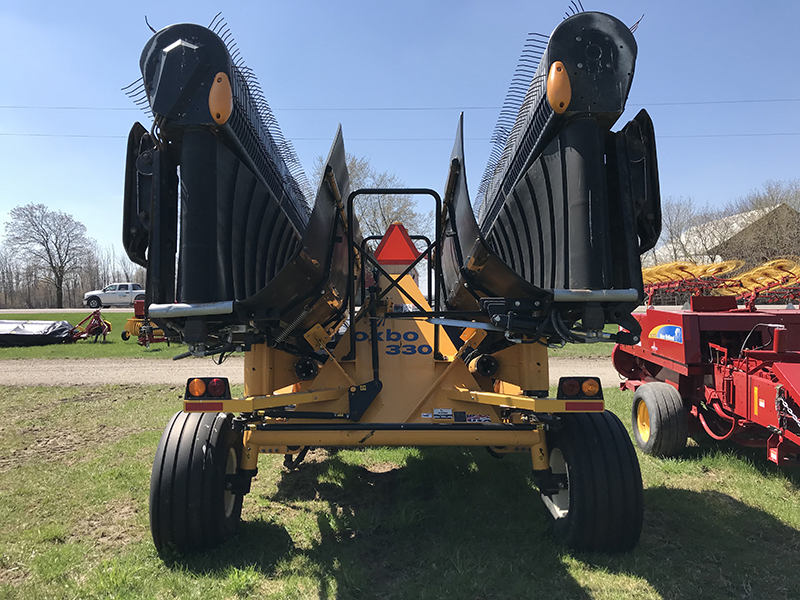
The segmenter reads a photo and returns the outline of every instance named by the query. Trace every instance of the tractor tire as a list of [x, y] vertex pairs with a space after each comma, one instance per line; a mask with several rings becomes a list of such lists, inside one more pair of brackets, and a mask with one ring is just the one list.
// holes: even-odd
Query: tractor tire
[[130, 339], [130, 334], [127, 330], [123, 330], [121, 333], [121, 337], [123, 341], [128, 341], [126, 340]]
[[227, 491], [226, 475], [237, 473], [242, 447], [242, 436], [232, 428], [233, 415], [222, 413], [185, 413], [181, 411], [173, 416], [163, 433], [157, 448], [151, 476], [149, 513], [152, 538], [159, 553], [167, 549], [185, 554], [210, 548], [219, 545], [234, 535], [241, 517], [243, 495]]
[[583, 552], [627, 552], [635, 547], [640, 537], [643, 519], [643, 486], [638, 460], [629, 436], [620, 420], [612, 412], [569, 414], [561, 415], [560, 428], [547, 433], [551, 469], [554, 475], [566, 475], [566, 487], [550, 495], [542, 494], [555, 537], [572, 550]]
[[92, 309], [95, 309], [102, 308], [102, 304], [99, 298], [92, 296], [87, 301], [87, 306]]
[[686, 408], [678, 391], [668, 383], [652, 382], [640, 386], [634, 394], [631, 417], [634, 436], [637, 446], [646, 454], [664, 458], [678, 455], [685, 449], [688, 435], [688, 421]]

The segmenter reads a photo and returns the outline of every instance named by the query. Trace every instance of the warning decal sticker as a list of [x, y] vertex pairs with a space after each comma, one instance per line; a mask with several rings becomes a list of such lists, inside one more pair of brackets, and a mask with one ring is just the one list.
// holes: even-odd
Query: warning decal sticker
[[453, 410], [449, 408], [435, 408], [433, 411], [433, 419], [453, 419]]
[[486, 414], [467, 414], [467, 422], [491, 422], [490, 415]]

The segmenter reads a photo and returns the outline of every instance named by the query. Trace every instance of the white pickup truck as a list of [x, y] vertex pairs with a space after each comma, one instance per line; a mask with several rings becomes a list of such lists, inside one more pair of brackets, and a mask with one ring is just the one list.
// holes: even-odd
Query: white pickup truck
[[128, 282], [122, 282], [120, 283], [113, 283], [100, 290], [94, 290], [84, 294], [83, 303], [90, 308], [95, 309], [107, 306], [132, 306], [135, 300], [145, 300], [145, 291], [140, 284]]

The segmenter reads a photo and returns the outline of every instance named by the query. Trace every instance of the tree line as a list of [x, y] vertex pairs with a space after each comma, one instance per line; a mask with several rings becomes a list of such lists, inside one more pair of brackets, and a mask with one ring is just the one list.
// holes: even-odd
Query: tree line
[[[0, 243], [0, 308], [48, 308], [81, 307], [84, 293], [117, 281], [129, 281], [145, 285], [146, 271], [129, 260], [126, 255], [117, 253], [113, 247], [101, 247], [87, 233], [86, 227], [71, 215], [51, 209], [43, 204], [31, 203], [13, 208]], [[431, 234], [433, 215], [418, 212], [413, 197], [401, 195], [360, 196], [356, 201], [355, 208], [364, 235], [382, 235], [393, 221], [402, 221], [412, 233]], [[348, 154], [347, 161], [352, 189], [365, 188], [403, 188], [403, 182], [392, 173], [375, 170], [367, 159]], [[319, 156], [314, 167], [317, 180], [321, 180], [324, 168], [323, 159]]]
[[50, 209], [42, 204], [31, 203], [12, 208], [0, 246], [0, 308], [65, 308], [82, 306], [83, 294], [116, 281], [131, 281], [145, 285], [145, 271], [122, 254], [116, 253], [113, 247], [102, 247], [87, 235], [86, 227], [68, 214]]
[[[433, 235], [433, 211], [422, 212], [418, 210], [416, 200], [409, 194], [376, 194], [374, 195], [359, 195], [354, 201], [354, 213], [358, 219], [361, 232], [365, 236], [383, 235], [391, 224], [396, 221], [402, 222], [411, 235]], [[404, 188], [405, 184], [398, 176], [388, 171], [380, 171], [373, 167], [367, 158], [345, 153], [351, 192], [359, 189]], [[315, 159], [312, 173], [315, 181], [322, 181], [326, 163], [321, 155]]]
[[667, 197], [662, 200], [662, 232], [658, 245], [642, 257], [643, 267], [677, 261], [686, 261], [698, 264], [710, 263], [722, 260], [744, 260], [747, 268], [752, 268], [775, 258], [800, 255], [800, 179], [785, 181], [768, 181], [760, 188], [729, 202], [721, 208], [699, 205], [693, 198]]
[[[42, 204], [33, 203], [12, 208], [0, 246], [0, 308], [44, 308], [81, 307], [84, 292], [100, 288], [114, 281], [131, 281], [145, 285], [146, 271], [110, 247], [102, 247], [87, 235], [86, 227], [68, 214], [50, 209]], [[800, 255], [800, 180], [769, 181], [760, 188], [719, 208], [700, 206], [691, 198], [666, 197], [662, 202], [662, 233], [658, 245], [642, 257], [645, 266], [675, 261], [702, 263], [733, 259], [744, 260], [748, 266], [755, 266], [773, 258]], [[411, 232], [429, 233], [432, 228], [432, 215], [418, 212], [415, 201], [408, 195], [382, 196], [362, 197], [355, 207], [364, 235], [380, 235], [395, 220], [403, 221]], [[403, 187], [403, 183], [390, 173], [375, 171], [366, 160], [348, 154], [347, 159], [353, 188]], [[757, 227], [747, 235], [737, 235], [743, 228], [743, 221], [756, 223]], [[315, 168], [321, 178], [322, 160], [318, 159]]]

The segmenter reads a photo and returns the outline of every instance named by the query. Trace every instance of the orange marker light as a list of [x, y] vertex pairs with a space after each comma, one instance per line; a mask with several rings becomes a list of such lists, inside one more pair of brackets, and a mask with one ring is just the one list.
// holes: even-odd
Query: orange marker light
[[190, 394], [194, 397], [199, 397], [204, 395], [206, 391], [206, 384], [202, 379], [196, 378], [189, 382], [188, 386], [188, 390]]
[[571, 100], [571, 86], [565, 66], [559, 61], [554, 61], [550, 67], [547, 80], [547, 95], [548, 101], [554, 111], [558, 114], [564, 113], [567, 109]]
[[209, 109], [212, 117], [217, 124], [225, 124], [232, 114], [233, 106], [232, 88], [228, 77], [225, 73], [219, 72], [215, 76], [209, 92]]
[[595, 379], [590, 378], [583, 381], [581, 388], [582, 392], [587, 396], [595, 396], [599, 392], [600, 388], [599, 382]]

